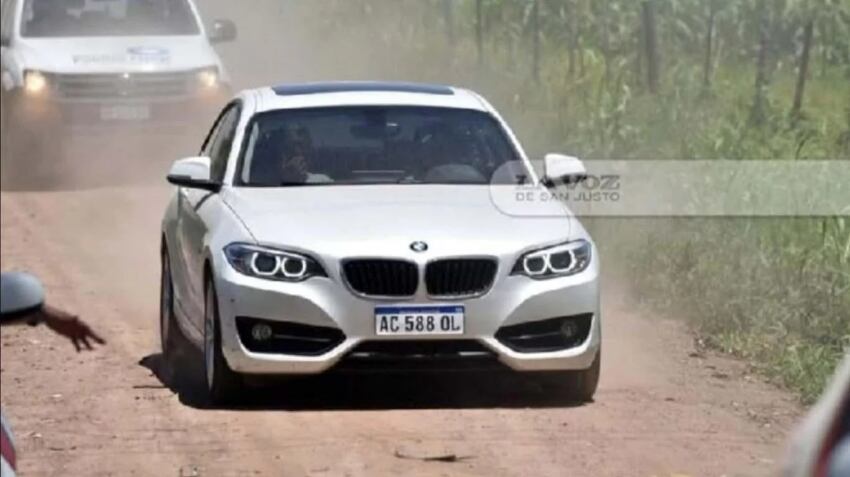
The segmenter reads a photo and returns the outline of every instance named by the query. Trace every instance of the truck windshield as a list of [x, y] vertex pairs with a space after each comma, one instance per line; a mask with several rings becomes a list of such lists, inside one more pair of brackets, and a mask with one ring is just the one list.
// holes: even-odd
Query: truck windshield
[[187, 0], [26, 0], [21, 26], [21, 35], [25, 37], [67, 37], [197, 35], [201, 32], [193, 12]]

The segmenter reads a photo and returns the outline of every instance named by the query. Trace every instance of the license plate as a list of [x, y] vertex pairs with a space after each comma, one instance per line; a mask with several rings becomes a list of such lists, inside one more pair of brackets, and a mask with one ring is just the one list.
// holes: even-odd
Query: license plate
[[151, 115], [150, 106], [145, 104], [139, 105], [118, 105], [102, 106], [100, 112], [100, 118], [104, 121], [142, 121], [150, 119]]
[[452, 335], [464, 335], [464, 328], [465, 310], [463, 306], [387, 306], [375, 308], [375, 324], [377, 336], [429, 336]]

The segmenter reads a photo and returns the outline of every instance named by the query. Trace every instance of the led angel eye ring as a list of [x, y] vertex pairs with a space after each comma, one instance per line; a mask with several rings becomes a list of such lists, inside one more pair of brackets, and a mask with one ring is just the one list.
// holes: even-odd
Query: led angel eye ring
[[563, 274], [568, 273], [576, 268], [577, 260], [574, 250], [568, 250], [558, 253], [566, 253], [570, 256], [570, 261], [568, 266], [564, 268], [558, 268], [554, 266], [551, 262], [551, 255], [548, 256], [549, 268], [553, 273], [558, 274]]
[[251, 271], [258, 276], [263, 277], [272, 277], [276, 275], [281, 268], [281, 261], [280, 257], [271, 255], [266, 255], [273, 257], [275, 261], [275, 265], [271, 272], [265, 271], [261, 271], [257, 266], [257, 261], [260, 255], [259, 251], [252, 254], [250, 263]]
[[[549, 260], [547, 255], [538, 255], [534, 256], [529, 256], [523, 259], [523, 268], [526, 274], [530, 276], [540, 276], [545, 274], [548, 268], [550, 268]], [[533, 260], [540, 260], [542, 265], [538, 270], [534, 270], [529, 266], [529, 262]]]
[[[283, 274], [287, 278], [294, 279], [298, 279], [302, 278], [306, 275], [308, 266], [306, 259], [296, 258], [284, 257], [279, 267]], [[297, 273], [293, 273], [287, 270], [287, 264], [292, 261], [296, 261], [301, 263], [301, 269]]]

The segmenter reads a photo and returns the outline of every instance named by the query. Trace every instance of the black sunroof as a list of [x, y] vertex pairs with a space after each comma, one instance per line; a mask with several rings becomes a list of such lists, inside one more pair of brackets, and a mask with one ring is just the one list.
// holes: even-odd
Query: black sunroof
[[330, 93], [361, 92], [392, 92], [413, 93], [437, 95], [453, 95], [454, 91], [447, 86], [427, 84], [400, 82], [365, 82], [353, 81], [351, 82], [334, 82], [291, 84], [277, 86], [272, 88], [277, 95], [286, 96], [304, 95]]

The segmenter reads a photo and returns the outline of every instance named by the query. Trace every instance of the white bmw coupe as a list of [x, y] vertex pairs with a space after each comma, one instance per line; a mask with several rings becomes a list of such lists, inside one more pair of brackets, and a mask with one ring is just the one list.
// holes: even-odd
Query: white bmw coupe
[[542, 178], [535, 172], [512, 131], [488, 102], [472, 91], [451, 87], [405, 83], [342, 82], [286, 85], [242, 92], [223, 110], [197, 156], [175, 162], [167, 179], [177, 187], [162, 222], [161, 338], [164, 357], [174, 354], [178, 333], [202, 350], [210, 399], [219, 404], [238, 399], [244, 375], [303, 375], [350, 369], [442, 371], [504, 369], [533, 374], [575, 400], [591, 401], [598, 384], [601, 357], [599, 259], [590, 236], [562, 202], [551, 200], [522, 205], [529, 214], [510, 214], [495, 204], [492, 191], [521, 186], [523, 191], [544, 191], [558, 181], [582, 180], [585, 168], [575, 157], [547, 155]]

